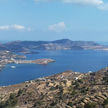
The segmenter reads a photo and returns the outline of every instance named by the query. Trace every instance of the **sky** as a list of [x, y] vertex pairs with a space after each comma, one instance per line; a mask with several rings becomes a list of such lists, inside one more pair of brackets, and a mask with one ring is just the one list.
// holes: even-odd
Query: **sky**
[[4, 41], [23, 40], [48, 40], [67, 39], [75, 40], [96, 41], [108, 41], [108, 0], [0, 0], [0, 40]]

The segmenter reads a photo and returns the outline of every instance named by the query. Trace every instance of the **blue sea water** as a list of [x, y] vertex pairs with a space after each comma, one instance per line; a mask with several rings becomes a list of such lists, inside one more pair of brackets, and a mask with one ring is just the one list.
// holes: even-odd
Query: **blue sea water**
[[[58, 73], [63, 72], [67, 70], [71, 70], [79, 72], [85, 73], [89, 71], [93, 71], [94, 72], [98, 70], [107, 66], [108, 66], [108, 51], [102, 51], [84, 50], [67, 50], [63, 51], [40, 51], [40, 53], [38, 54], [27, 54], [27, 59], [31, 60], [43, 58], [51, 58], [55, 60], [56, 62], [51, 63], [47, 65], [29, 64], [10, 64], [5, 67], [0, 73], [0, 86], [2, 86], [16, 84], [26, 81], [31, 80], [42, 77], [47, 76], [49, 76]], [[12, 65], [16, 66], [16, 68], [11, 68]]]

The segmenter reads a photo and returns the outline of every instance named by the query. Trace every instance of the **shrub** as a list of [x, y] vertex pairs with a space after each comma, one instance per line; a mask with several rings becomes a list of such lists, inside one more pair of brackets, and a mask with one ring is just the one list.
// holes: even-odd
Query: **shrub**
[[73, 106], [72, 102], [68, 102], [67, 106], [68, 105], [72, 107]]
[[74, 90], [73, 90], [71, 94], [72, 95], [74, 96], [77, 92]]
[[41, 106], [43, 104], [42, 101], [36, 101], [33, 107]]
[[57, 103], [58, 102], [53, 102], [49, 105], [51, 106], [55, 106]]
[[96, 108], [96, 104], [94, 103], [89, 103], [85, 104], [84, 108]]
[[19, 89], [17, 96], [20, 96], [23, 92], [23, 90]]
[[15, 106], [17, 104], [17, 100], [18, 101], [15, 93], [11, 93], [9, 99], [6, 101], [5, 105], [8, 106]]
[[106, 77], [103, 77], [103, 80], [106, 82], [104, 83], [108, 83], [108, 76], [104, 76]]
[[107, 98], [104, 102], [104, 105], [108, 105], [108, 100]]
[[15, 93], [11, 93], [8, 100], [5, 102], [1, 102], [0, 104], [0, 108], [11, 108], [15, 106], [16, 106], [17, 102], [17, 98]]

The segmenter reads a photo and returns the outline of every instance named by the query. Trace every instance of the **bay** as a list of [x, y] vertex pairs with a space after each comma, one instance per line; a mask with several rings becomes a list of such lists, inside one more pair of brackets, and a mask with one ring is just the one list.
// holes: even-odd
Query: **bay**
[[[43, 58], [50, 58], [55, 60], [55, 62], [51, 63], [50, 63], [47, 65], [29, 64], [10, 64], [6, 65], [6, 66], [0, 73], [0, 86], [4, 86], [16, 84], [26, 81], [31, 80], [42, 77], [48, 76], [59, 73], [69, 70], [73, 70], [73, 71], [85, 73], [89, 71], [94, 71], [92, 72], [98, 71], [98, 70], [107, 66], [108, 66], [108, 51], [103, 51], [85, 50], [64, 50], [62, 51], [39, 51], [39, 54], [28, 54], [26, 55], [28, 60], [31, 60]], [[11, 66], [16, 66], [16, 68], [11, 68]]]

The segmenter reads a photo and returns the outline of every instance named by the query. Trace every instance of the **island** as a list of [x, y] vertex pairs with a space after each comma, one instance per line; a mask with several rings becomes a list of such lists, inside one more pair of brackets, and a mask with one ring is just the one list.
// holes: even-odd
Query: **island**
[[74, 41], [67, 39], [60, 39], [62, 40], [48, 41], [16, 41], [4, 43], [5, 44], [0, 44], [0, 50], [8, 50], [15, 53], [31, 54], [36, 54], [40, 53], [37, 51], [42, 50], [108, 50], [108, 46], [106, 45], [102, 45], [96, 42], [92, 41]]
[[53, 62], [55, 62], [55, 60], [46, 58], [42, 59], [38, 59], [34, 60], [13, 60], [13, 63], [20, 64], [29, 64], [27, 63], [32, 64], [47, 64]]

